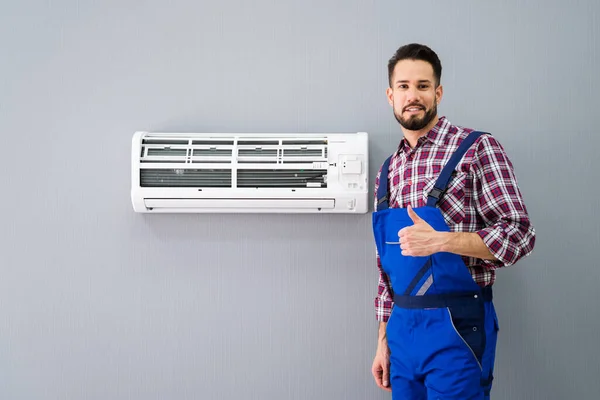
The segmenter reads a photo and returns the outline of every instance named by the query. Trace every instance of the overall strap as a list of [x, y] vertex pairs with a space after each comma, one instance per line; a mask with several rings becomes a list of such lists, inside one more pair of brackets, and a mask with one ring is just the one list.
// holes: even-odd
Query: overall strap
[[392, 156], [389, 156], [385, 161], [382, 166], [380, 175], [379, 180], [379, 184], [377, 194], [377, 203], [375, 211], [379, 211], [383, 210], [388, 209], [389, 205], [389, 189], [388, 191], [389, 184], [388, 182], [389, 166]]
[[476, 131], [472, 131], [461, 143], [441, 172], [433, 188], [428, 195], [427, 206], [431, 207], [435, 207], [442, 196], [445, 192], [452, 173], [464, 155], [470, 147], [481, 135], [486, 134], [485, 132]]

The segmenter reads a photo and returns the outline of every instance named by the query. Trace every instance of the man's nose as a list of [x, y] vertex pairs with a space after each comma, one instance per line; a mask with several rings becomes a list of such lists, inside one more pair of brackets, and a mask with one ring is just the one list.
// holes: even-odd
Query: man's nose
[[414, 103], [420, 103], [420, 97], [419, 92], [415, 89], [408, 89], [406, 93], [407, 99], [407, 101], [409, 104]]

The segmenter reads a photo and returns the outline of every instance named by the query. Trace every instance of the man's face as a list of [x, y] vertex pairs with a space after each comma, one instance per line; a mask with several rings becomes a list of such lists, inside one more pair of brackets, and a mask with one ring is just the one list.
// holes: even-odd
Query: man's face
[[412, 60], [408, 59], [397, 62], [392, 77], [392, 87], [387, 89], [387, 94], [388, 100], [393, 109], [394, 114], [401, 126], [408, 130], [417, 131], [427, 127], [437, 115], [437, 106], [441, 100], [443, 93], [442, 85], [436, 86], [436, 81], [433, 69], [430, 63], [420, 60]]

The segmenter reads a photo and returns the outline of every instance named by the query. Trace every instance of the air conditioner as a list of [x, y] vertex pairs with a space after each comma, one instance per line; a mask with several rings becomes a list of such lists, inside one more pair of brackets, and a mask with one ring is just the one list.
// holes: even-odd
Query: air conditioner
[[132, 182], [131, 195], [134, 211], [148, 213], [366, 213], [368, 209], [368, 134], [364, 132], [320, 134], [190, 133], [165, 133], [135, 132], [132, 141]]

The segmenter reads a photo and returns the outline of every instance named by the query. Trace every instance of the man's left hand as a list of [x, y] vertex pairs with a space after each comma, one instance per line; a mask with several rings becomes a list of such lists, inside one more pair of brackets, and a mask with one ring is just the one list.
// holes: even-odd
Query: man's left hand
[[414, 225], [403, 228], [398, 233], [402, 255], [407, 256], [427, 256], [439, 252], [443, 243], [444, 236], [444, 232], [439, 232], [434, 229], [424, 220], [417, 215], [409, 204], [407, 210], [408, 214], [413, 221]]

